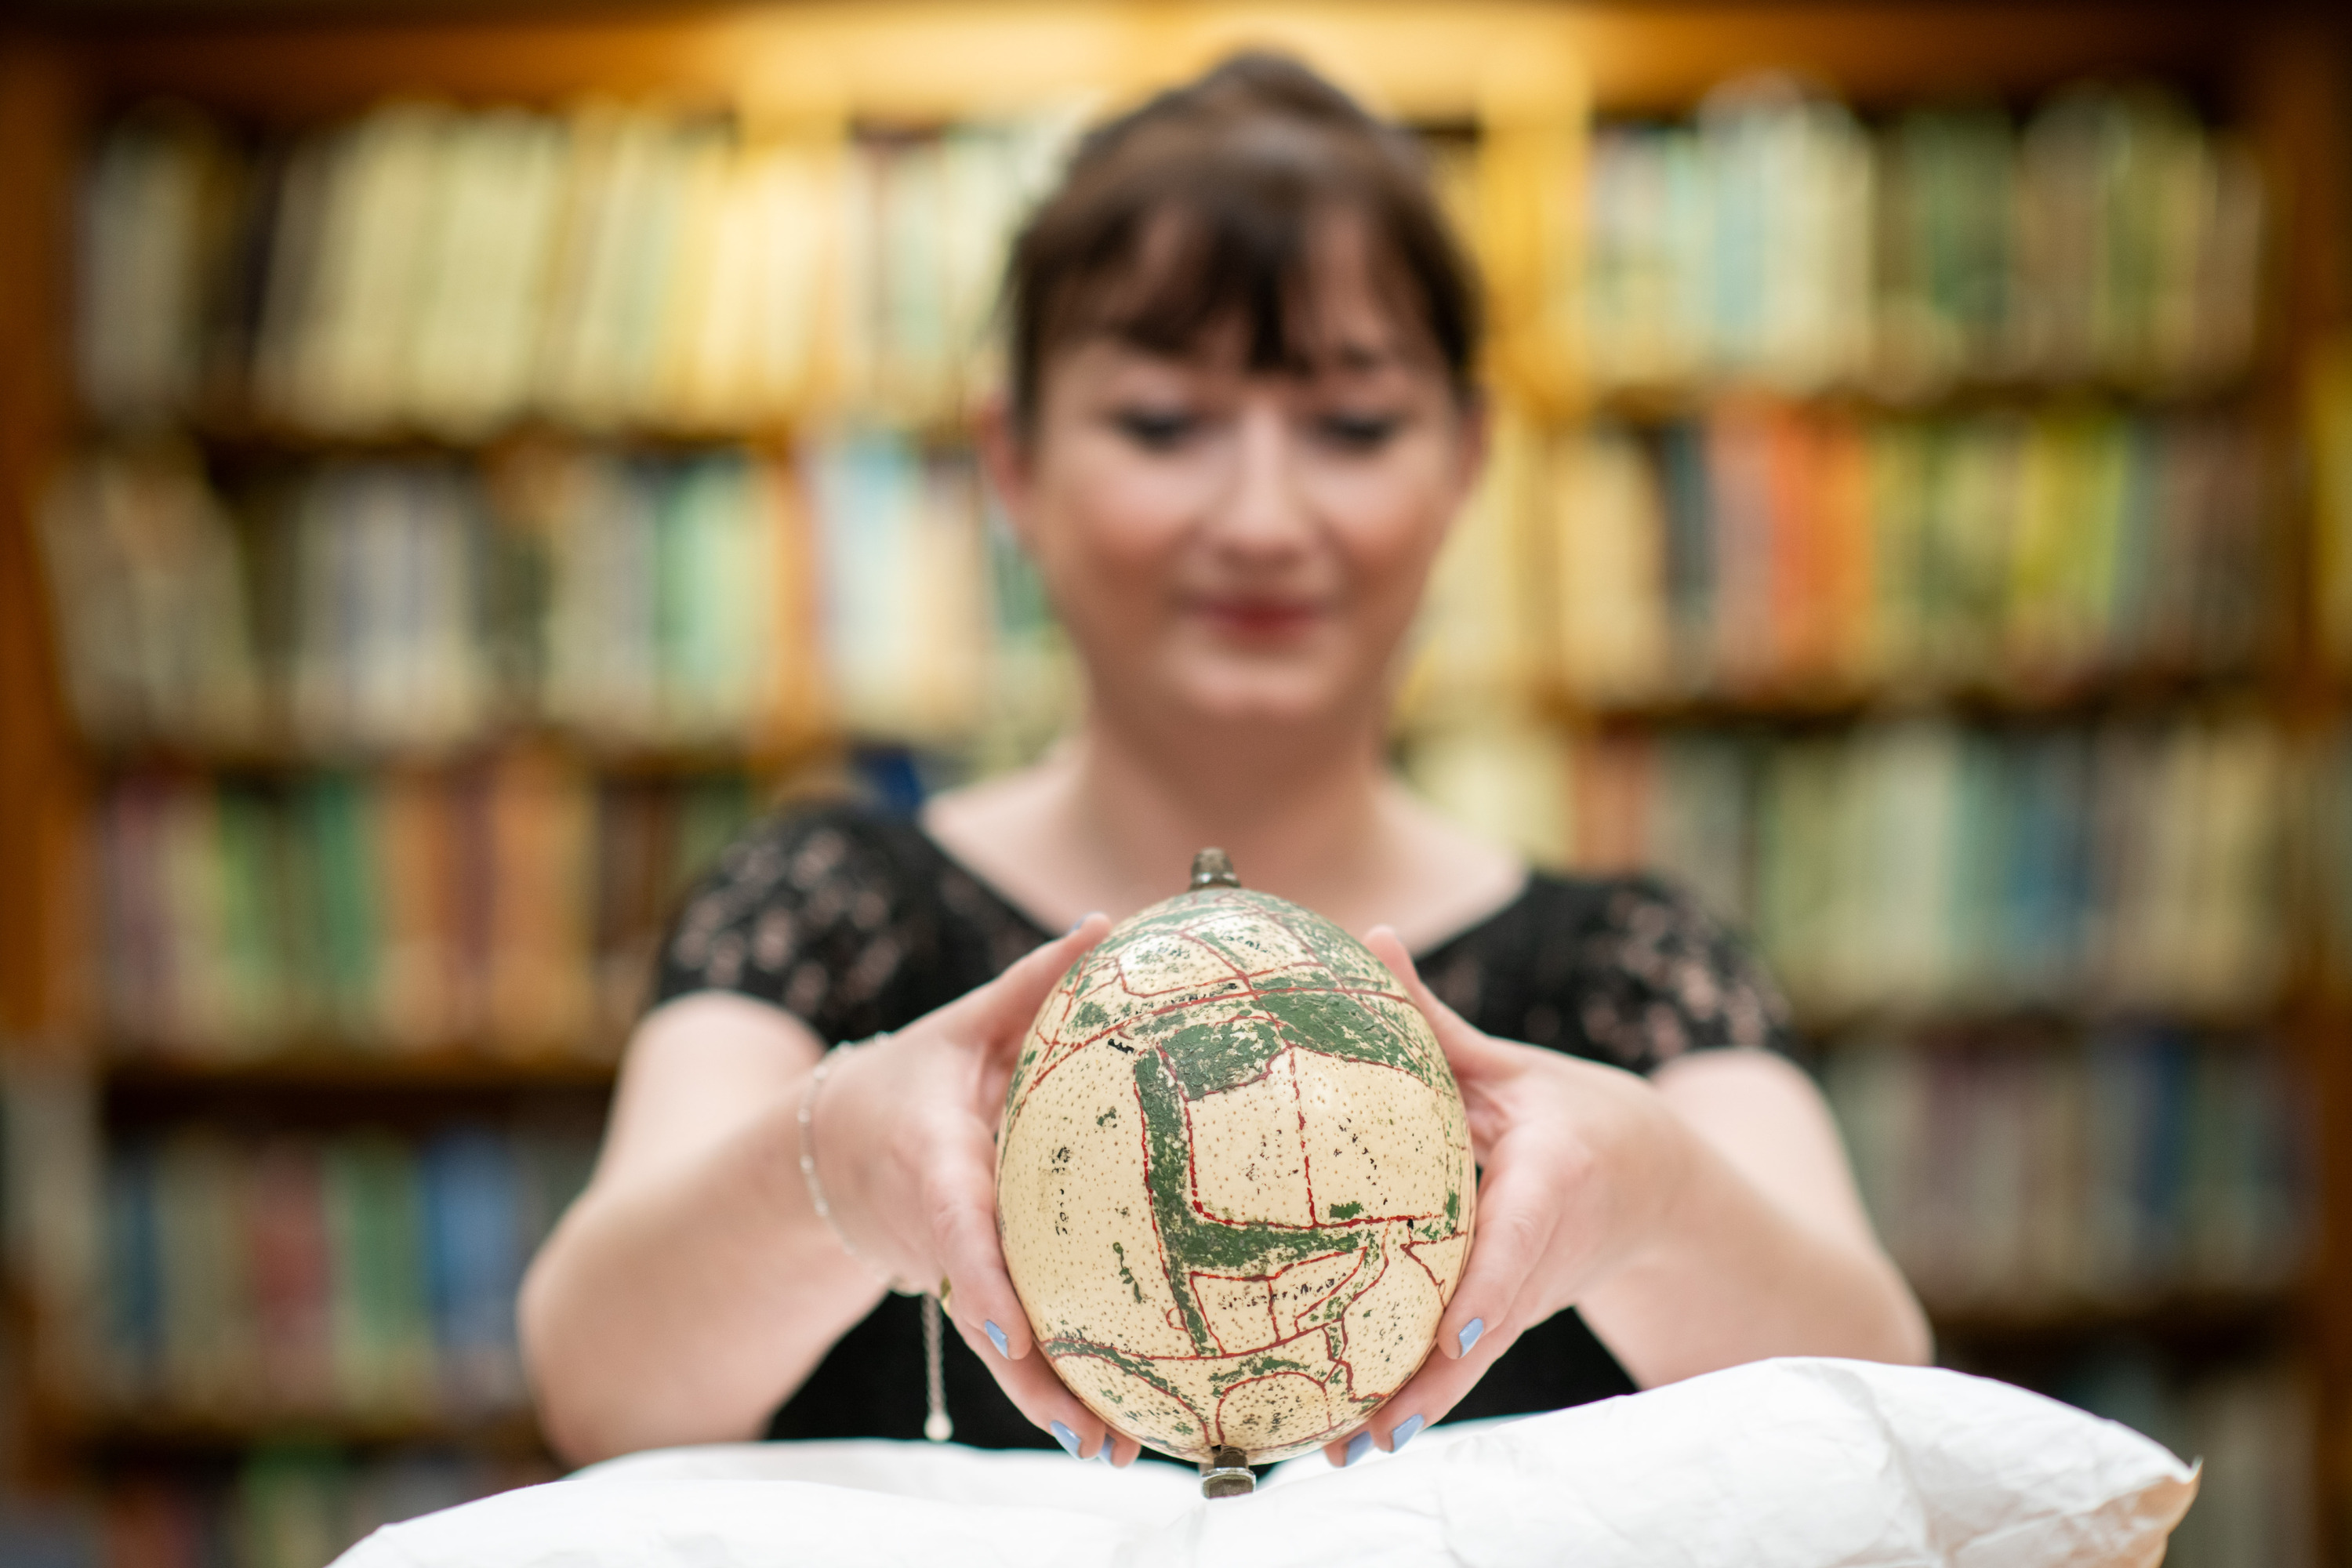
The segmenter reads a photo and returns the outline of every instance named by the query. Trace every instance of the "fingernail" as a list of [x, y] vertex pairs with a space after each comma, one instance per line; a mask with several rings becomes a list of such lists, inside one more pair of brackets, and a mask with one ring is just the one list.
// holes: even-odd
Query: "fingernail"
[[992, 1321], [984, 1321], [983, 1330], [1000, 1355], [1010, 1360], [1007, 1336], [1003, 1330]]
[[1349, 1442], [1342, 1463], [1342, 1468], [1349, 1466], [1362, 1458], [1372, 1448], [1373, 1437], [1370, 1430], [1358, 1432]]
[[1391, 1432], [1391, 1453], [1401, 1451], [1425, 1426], [1425, 1419], [1421, 1415], [1414, 1415], [1400, 1424]]
[[[1485, 1326], [1482, 1318], [1474, 1318], [1461, 1330], [1457, 1337], [1461, 1352], [1466, 1355], [1483, 1335]], [[990, 1325], [992, 1333], [994, 1325]], [[1000, 1351], [1003, 1348], [1000, 1337]]]
[[1062, 1422], [1056, 1420], [1049, 1423], [1049, 1431], [1055, 1440], [1071, 1458], [1079, 1458], [1080, 1440], [1076, 1433]]
[[1066, 930], [1065, 936], [1075, 934], [1085, 923], [1087, 917], [1082, 915]]

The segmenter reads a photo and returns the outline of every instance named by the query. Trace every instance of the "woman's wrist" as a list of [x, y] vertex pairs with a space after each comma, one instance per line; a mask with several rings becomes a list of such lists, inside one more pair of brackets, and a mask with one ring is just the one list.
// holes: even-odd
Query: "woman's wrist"
[[886, 1289], [906, 1290], [917, 1288], [898, 1277], [889, 1266], [887, 1238], [870, 1210], [868, 1200], [875, 1139], [867, 1135], [866, 1119], [859, 1112], [873, 1087], [869, 1075], [886, 1053], [891, 1037], [886, 1034], [835, 1046], [816, 1065], [806, 1086], [797, 1119], [797, 1164], [807, 1201], [825, 1227], [830, 1244], [866, 1276]]

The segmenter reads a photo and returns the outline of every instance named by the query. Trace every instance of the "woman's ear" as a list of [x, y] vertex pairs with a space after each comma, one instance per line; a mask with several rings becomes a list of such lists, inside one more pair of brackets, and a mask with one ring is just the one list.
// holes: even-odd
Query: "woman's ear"
[[1026, 549], [1031, 543], [1031, 520], [1034, 480], [1032, 444], [1006, 394], [1001, 389], [985, 395], [975, 414], [974, 427], [978, 454], [986, 475], [1018, 542]]

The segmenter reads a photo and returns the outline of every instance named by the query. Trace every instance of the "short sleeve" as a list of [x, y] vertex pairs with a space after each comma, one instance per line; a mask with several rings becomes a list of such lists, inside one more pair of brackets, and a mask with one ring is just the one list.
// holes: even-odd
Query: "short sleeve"
[[1679, 889], [1649, 877], [1584, 879], [1537, 877], [1520, 901], [1487, 929], [1469, 934], [1427, 956], [1423, 971], [1441, 997], [1484, 1030], [1647, 1074], [1690, 1052], [1713, 1048], [1762, 1048], [1797, 1054], [1786, 1000], [1744, 943]]
[[1613, 884], [1601, 901], [1599, 919], [1579, 937], [1580, 966], [1588, 978], [1576, 1026], [1595, 1057], [1646, 1074], [1691, 1051], [1713, 1048], [1769, 1048], [1790, 1053], [1795, 1044], [1785, 998], [1747, 947], [1682, 890], [1649, 879], [1631, 879]]
[[936, 921], [924, 907], [918, 870], [882, 824], [845, 809], [790, 814], [763, 823], [732, 844], [688, 897], [661, 946], [655, 994], [656, 1003], [704, 989], [732, 992], [772, 1003], [795, 1015], [828, 1041], [856, 1037], [903, 1023], [914, 1000], [902, 994], [936, 938]]

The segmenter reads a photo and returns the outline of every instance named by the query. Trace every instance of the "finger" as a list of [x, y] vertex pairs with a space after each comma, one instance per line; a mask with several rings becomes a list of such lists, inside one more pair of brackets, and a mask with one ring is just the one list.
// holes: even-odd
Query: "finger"
[[[1454, 1360], [1433, 1355], [1380, 1409], [1366, 1427], [1379, 1449], [1395, 1453], [1399, 1430], [1418, 1420], [1407, 1434], [1408, 1440], [1423, 1427], [1440, 1422], [1480, 1380], [1517, 1338], [1523, 1325], [1508, 1321], [1481, 1335], [1471, 1352]], [[1333, 1461], [1344, 1462], [1344, 1452]]]
[[[1013, 1362], [998, 1355], [985, 1341], [975, 1342], [969, 1332], [964, 1335], [1010, 1400], [1037, 1427], [1062, 1440], [1054, 1428], [1057, 1425], [1071, 1436], [1066, 1447], [1075, 1447], [1075, 1456], [1085, 1459], [1101, 1457], [1108, 1443], [1113, 1465], [1131, 1462], [1140, 1446], [1113, 1435], [1107, 1424], [1077, 1400], [1059, 1379], [1049, 1358], [1042, 1354]], [[1128, 1447], [1121, 1458], [1122, 1440]]]
[[1351, 1447], [1363, 1436], [1363, 1429], [1360, 1426], [1342, 1436], [1324, 1445], [1322, 1450], [1328, 1462], [1335, 1468], [1344, 1468], [1360, 1456], [1351, 1452]]
[[1067, 969], [1109, 931], [1109, 918], [1097, 911], [1086, 916], [1067, 933], [1032, 951], [966, 998], [976, 1009], [968, 1023], [983, 1043], [994, 1043], [1021, 1037]]
[[1498, 1325], [1525, 1316], [1519, 1309], [1534, 1272], [1555, 1243], [1562, 1212], [1550, 1178], [1506, 1148], [1499, 1149], [1479, 1188], [1475, 1215], [1475, 1233], [1463, 1276], [1439, 1321], [1434, 1360], [1457, 1361], [1476, 1354]]
[[1404, 986], [1407, 994], [1426, 1016], [1450, 1062], [1475, 1069], [1498, 1070], [1512, 1066], [1511, 1055], [1505, 1046], [1469, 1024], [1432, 991], [1419, 974], [1409, 952], [1391, 928], [1378, 925], [1368, 933], [1367, 944]]
[[920, 1202], [934, 1255], [951, 1283], [950, 1315], [984, 1360], [1017, 1362], [1028, 1356], [1034, 1342], [1027, 1317], [1005, 1269], [995, 1220], [993, 1149], [979, 1122], [970, 1121], [942, 1134], [921, 1176]]

